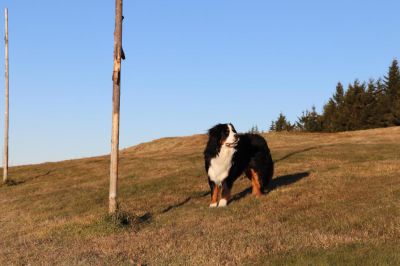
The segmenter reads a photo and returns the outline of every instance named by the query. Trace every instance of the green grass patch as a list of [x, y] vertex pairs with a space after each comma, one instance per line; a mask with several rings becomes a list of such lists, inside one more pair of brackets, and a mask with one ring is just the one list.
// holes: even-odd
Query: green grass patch
[[50, 235], [59, 239], [70, 238], [88, 238], [100, 236], [106, 236], [114, 234], [118, 234], [126, 231], [130, 231], [137, 232], [146, 225], [149, 224], [152, 218], [150, 214], [148, 213], [139, 216], [133, 214], [126, 211], [119, 211], [115, 214], [107, 214], [100, 216], [96, 219], [88, 224], [74, 223], [69, 223], [51, 230], [49, 234]]

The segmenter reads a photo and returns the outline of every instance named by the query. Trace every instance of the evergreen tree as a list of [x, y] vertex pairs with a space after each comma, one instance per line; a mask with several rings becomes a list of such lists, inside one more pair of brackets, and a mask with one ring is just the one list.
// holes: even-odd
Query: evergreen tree
[[275, 123], [275, 130], [278, 132], [283, 131], [285, 129], [287, 122], [286, 118], [283, 114], [282, 112], [281, 112], [278, 118]]
[[391, 97], [392, 95], [392, 101], [396, 96], [397, 98], [398, 91], [400, 84], [400, 74], [398, 65], [398, 61], [396, 60], [397, 59], [393, 60], [391, 65], [389, 68], [388, 75], [384, 77], [384, 84], [387, 92]]
[[247, 133], [253, 133], [254, 129], [254, 127], [253, 125], [250, 129], [250, 131], [249, 129]]
[[322, 121], [323, 125], [322, 126], [324, 131], [332, 132], [336, 131], [336, 122], [338, 115], [337, 106], [335, 102], [331, 97], [328, 102], [324, 107], [323, 110]]
[[274, 123], [275, 131], [279, 132], [282, 131], [291, 131], [295, 128], [294, 127], [291, 123], [287, 121], [286, 116], [281, 112], [278, 118]]
[[344, 107], [341, 113], [346, 118], [345, 125], [345, 130], [357, 130], [362, 128], [361, 117], [362, 112], [364, 107], [363, 101], [365, 92], [365, 83], [361, 84], [357, 79], [354, 83], [349, 85], [349, 87], [344, 96]]
[[385, 103], [388, 104], [384, 115], [386, 122], [388, 126], [396, 125], [400, 125], [400, 74], [398, 62], [395, 58], [389, 68], [388, 75], [384, 77], [384, 81], [385, 95], [386, 96]]
[[363, 110], [361, 114], [361, 119], [362, 129], [374, 128], [379, 127], [381, 117], [381, 113], [379, 109], [379, 105], [378, 103], [382, 92], [380, 90], [380, 81], [375, 82], [372, 78], [368, 83], [364, 96], [363, 103], [364, 101], [364, 106]]
[[256, 125], [252, 126], [252, 127], [248, 132], [248, 133], [255, 134], [260, 134], [260, 132], [257, 125]]
[[389, 122], [391, 117], [390, 110], [390, 108], [389, 97], [387, 97], [387, 93], [385, 87], [384, 82], [382, 79], [378, 79], [375, 85], [376, 87], [375, 91], [376, 105], [376, 112], [374, 116], [375, 118], [375, 127], [385, 127], [389, 126]]
[[305, 114], [304, 111], [302, 115], [302, 116], [298, 118], [297, 127], [301, 130], [311, 132], [319, 132], [323, 130], [323, 120], [322, 116], [317, 113], [316, 110], [315, 106], [312, 106], [312, 107], [311, 111], [306, 110]]
[[337, 86], [336, 87], [336, 91], [334, 95], [333, 94], [333, 99], [335, 103], [339, 106], [343, 104], [344, 102], [344, 89], [342, 84], [340, 83], [342, 82], [338, 82]]
[[274, 121], [271, 121], [271, 124], [269, 128], [269, 131], [275, 131], [276, 130], [275, 123]]
[[331, 118], [332, 124], [330, 132], [331, 131], [336, 132], [345, 130], [347, 119], [344, 113], [344, 101], [345, 103], [344, 90], [343, 85], [339, 82], [336, 87], [336, 91], [334, 95], [333, 96], [333, 102], [335, 103], [336, 109], [333, 113], [333, 117]]

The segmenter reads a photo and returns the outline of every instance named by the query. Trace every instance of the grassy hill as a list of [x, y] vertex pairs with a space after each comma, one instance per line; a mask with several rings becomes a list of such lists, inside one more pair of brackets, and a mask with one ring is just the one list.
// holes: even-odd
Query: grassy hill
[[0, 265], [17, 264], [101, 265], [114, 264], [182, 265], [241, 264], [255, 265], [282, 264], [343, 264], [374, 265], [379, 264], [400, 265], [400, 127], [332, 134], [274, 133], [265, 135], [276, 163], [275, 175], [268, 194], [257, 200], [250, 193], [250, 181], [241, 177], [233, 187], [233, 200], [227, 208], [208, 209], [210, 197], [203, 165], [202, 153], [206, 140], [204, 135], [176, 138], [166, 138], [139, 145], [122, 151], [120, 172], [119, 193], [123, 211], [139, 216], [133, 226], [125, 228], [115, 226], [105, 217], [108, 207], [109, 156], [17, 167], [10, 168], [10, 177], [15, 181], [13, 185], [0, 185]]

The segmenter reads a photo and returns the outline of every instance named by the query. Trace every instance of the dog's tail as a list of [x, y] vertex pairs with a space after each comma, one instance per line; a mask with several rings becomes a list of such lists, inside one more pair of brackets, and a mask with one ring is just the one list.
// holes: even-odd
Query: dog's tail
[[262, 192], [264, 192], [264, 190], [268, 188], [270, 182], [271, 182], [274, 172], [274, 162], [273, 162], [271, 154], [269, 153], [266, 157], [263, 166], [263, 172], [260, 177], [263, 180], [260, 180], [262, 185]]

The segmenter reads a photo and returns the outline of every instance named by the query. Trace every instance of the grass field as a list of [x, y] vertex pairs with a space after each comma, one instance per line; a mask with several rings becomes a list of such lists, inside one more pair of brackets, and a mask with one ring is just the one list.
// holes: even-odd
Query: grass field
[[365, 265], [400, 265], [400, 127], [332, 134], [272, 133], [265, 135], [276, 163], [276, 171], [268, 194], [257, 200], [250, 194], [250, 181], [241, 177], [234, 185], [232, 202], [225, 208], [209, 209], [208, 186], [203, 166], [202, 152], [206, 139], [205, 135], [177, 138], [165, 138], [121, 151], [119, 193], [122, 210], [136, 216], [131, 226], [119, 227], [107, 219], [109, 162], [108, 156], [16, 167], [9, 169], [13, 184], [0, 186], [0, 265], [16, 264], [98, 265], [128, 265], [132, 264], [163, 265], [324, 265], [350, 264]]

